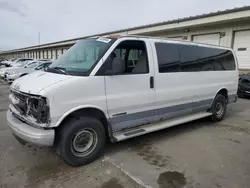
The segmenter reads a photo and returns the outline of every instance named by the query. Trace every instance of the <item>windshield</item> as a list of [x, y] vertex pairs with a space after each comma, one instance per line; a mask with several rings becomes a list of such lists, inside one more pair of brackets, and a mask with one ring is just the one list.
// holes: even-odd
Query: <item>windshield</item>
[[23, 67], [29, 62], [27, 61], [21, 61], [15, 64], [13, 64], [13, 67]]
[[11, 59], [8, 61], [15, 61], [17, 59], [15, 58]]
[[102, 38], [89, 38], [91, 39], [87, 39], [79, 41], [57, 60], [53, 63], [47, 71], [52, 71], [50, 70], [54, 68], [58, 69], [62, 69], [65, 73], [69, 75], [86, 76], [90, 73], [96, 64], [100, 59], [113, 43], [116, 39]]
[[26, 67], [27, 68], [34, 68], [38, 66], [38, 65], [42, 63], [40, 62], [31, 62], [33, 63], [29, 63]]
[[44, 63], [36, 67], [36, 70], [39, 70], [44, 69], [48, 67], [50, 67], [48, 66], [52, 64], [50, 63]]

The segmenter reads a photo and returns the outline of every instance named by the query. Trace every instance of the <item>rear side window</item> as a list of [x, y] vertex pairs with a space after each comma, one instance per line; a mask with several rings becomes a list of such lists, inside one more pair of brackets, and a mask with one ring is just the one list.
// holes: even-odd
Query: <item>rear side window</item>
[[197, 61], [198, 59], [198, 55], [197, 51], [198, 47], [193, 45], [178, 45], [179, 52], [180, 56], [181, 68], [182, 72], [192, 72], [201, 71], [200, 68], [199, 62]]
[[178, 49], [178, 44], [164, 43], [157, 43], [155, 44], [156, 48], [158, 61], [158, 65], [159, 71], [160, 73], [173, 72], [179, 72], [181, 71], [180, 66], [180, 59]]
[[231, 70], [235, 70], [235, 62], [234, 57], [231, 51], [229, 50], [220, 49], [204, 47], [198, 47], [198, 51], [199, 57], [198, 61], [200, 65], [201, 71], [220, 71]]
[[190, 72], [213, 71], [222, 71], [235, 70], [236, 66], [234, 56], [230, 50], [213, 48], [207, 47], [203, 47], [195, 45], [176, 44], [166, 43], [156, 43], [155, 46], [156, 46], [158, 62], [159, 71], [160, 73], [173, 72]]

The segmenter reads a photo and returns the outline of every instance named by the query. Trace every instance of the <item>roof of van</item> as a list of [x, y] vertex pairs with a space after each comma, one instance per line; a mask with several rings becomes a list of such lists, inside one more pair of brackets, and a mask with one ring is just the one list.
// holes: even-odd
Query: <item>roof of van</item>
[[224, 49], [232, 50], [232, 48], [228, 47], [215, 45], [203, 43], [190, 41], [186, 40], [177, 40], [165, 37], [157, 37], [136, 35], [115, 35], [115, 37], [112, 36], [114, 35], [107, 35], [105, 36], [101, 36], [99, 37], [115, 38], [113, 39], [124, 38], [128, 38], [126, 37], [132, 38], [130, 37], [137, 38], [158, 39], [159, 41], [159, 39], [171, 42], [185, 44], [190, 45], [194, 44], [192, 45], [197, 45], [209, 47]]

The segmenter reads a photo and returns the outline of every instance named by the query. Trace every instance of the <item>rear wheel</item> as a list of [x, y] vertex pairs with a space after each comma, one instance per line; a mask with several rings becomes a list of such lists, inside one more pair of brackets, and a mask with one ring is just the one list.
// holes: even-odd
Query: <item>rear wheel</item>
[[91, 117], [82, 117], [77, 119], [72, 119], [66, 122], [59, 131], [58, 139], [56, 145], [56, 149], [60, 157], [69, 165], [77, 167], [91, 162], [98, 158], [103, 152], [106, 142], [106, 136], [105, 129], [102, 123], [98, 120]]
[[213, 103], [211, 111], [212, 111], [212, 120], [215, 122], [221, 121], [224, 117], [226, 112], [227, 106], [227, 100], [225, 96], [221, 94], [218, 94], [215, 98]]

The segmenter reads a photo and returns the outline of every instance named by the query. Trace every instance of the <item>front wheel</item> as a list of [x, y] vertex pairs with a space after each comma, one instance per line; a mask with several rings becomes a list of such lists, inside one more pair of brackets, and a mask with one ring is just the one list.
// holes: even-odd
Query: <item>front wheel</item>
[[226, 112], [227, 106], [227, 100], [224, 95], [218, 94], [215, 98], [213, 103], [211, 111], [212, 111], [212, 120], [215, 122], [221, 121], [224, 117]]
[[102, 123], [98, 120], [91, 117], [82, 117], [80, 118], [72, 119], [66, 122], [58, 132], [58, 140], [56, 144], [56, 148], [57, 152], [62, 159], [68, 164], [76, 167], [84, 165], [89, 163], [93, 161], [99, 157], [103, 152], [106, 142], [106, 136], [105, 129]]

